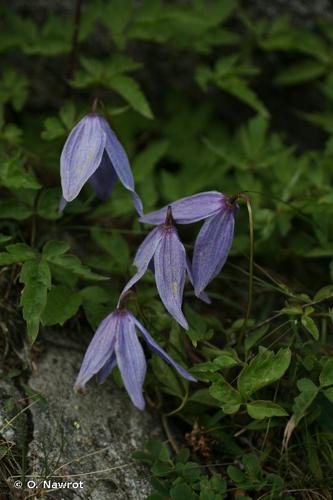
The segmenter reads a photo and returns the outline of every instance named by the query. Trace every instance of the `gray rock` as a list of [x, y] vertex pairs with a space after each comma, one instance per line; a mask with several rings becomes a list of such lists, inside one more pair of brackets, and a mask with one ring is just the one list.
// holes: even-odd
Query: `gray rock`
[[0, 436], [6, 441], [8, 445], [13, 445], [20, 446], [22, 443], [22, 434], [25, 423], [26, 417], [22, 411], [23, 407], [21, 395], [11, 380], [0, 380]]
[[[101, 387], [93, 382], [89, 383], [86, 394], [82, 395], [73, 393], [72, 387], [84, 353], [75, 351], [72, 344], [55, 346], [49, 343], [38, 361], [38, 373], [31, 377], [29, 384], [31, 389], [41, 394], [43, 399], [32, 406], [33, 438], [30, 444], [30, 463], [34, 480], [48, 478], [54, 481], [83, 481], [83, 489], [63, 489], [48, 493], [48, 498], [55, 499], [115, 500], [122, 499], [136, 500], [145, 499], [150, 492], [148, 470], [134, 462], [131, 456], [132, 452], [142, 448], [149, 438], [161, 437], [161, 431], [158, 424], [149, 413], [136, 410], [128, 399], [124, 391], [117, 389], [110, 378]], [[45, 483], [44, 488], [49, 486]]]

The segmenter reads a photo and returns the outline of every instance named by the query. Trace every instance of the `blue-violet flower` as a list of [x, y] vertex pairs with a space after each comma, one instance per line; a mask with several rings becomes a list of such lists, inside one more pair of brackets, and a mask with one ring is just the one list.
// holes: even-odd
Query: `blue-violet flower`
[[[210, 191], [201, 193], [181, 199], [175, 202], [170, 204], [174, 221], [180, 224], [190, 224], [201, 220], [206, 219], [196, 239], [194, 249], [192, 265], [192, 270], [194, 286], [196, 296], [202, 296], [203, 291], [210, 281], [219, 274], [228, 256], [233, 240], [235, 217], [238, 207], [236, 203], [236, 197], [229, 197], [216, 191]], [[167, 206], [159, 210], [143, 216], [139, 219], [142, 222], [156, 225], [162, 223], [169, 207]]]
[[[190, 263], [186, 256], [185, 249], [179, 238], [178, 233], [172, 222], [172, 212], [170, 208], [166, 212], [164, 223], [159, 225], [148, 234], [138, 249], [133, 262], [139, 271], [128, 281], [119, 298], [120, 302], [124, 296], [145, 273], [149, 267], [153, 266], [156, 284], [161, 300], [168, 311], [184, 329], [188, 329], [188, 324], [181, 309], [182, 305], [183, 292], [187, 273], [190, 281], [193, 283], [193, 278]], [[209, 298], [204, 294], [200, 299], [210, 302]]]
[[140, 216], [143, 212], [142, 203], [139, 196], [135, 191], [133, 176], [127, 155], [123, 147], [105, 119], [95, 113], [91, 113], [80, 120], [71, 132], [63, 148], [61, 156], [61, 180], [63, 197], [61, 208], [76, 198], [85, 183], [89, 180], [98, 197], [105, 200], [111, 195], [115, 183], [118, 177], [125, 188], [131, 192], [135, 207]]
[[148, 346], [165, 361], [177, 370], [179, 374], [189, 381], [197, 381], [186, 370], [172, 359], [155, 341], [139, 321], [128, 310], [118, 308], [104, 319], [99, 326], [85, 354], [82, 365], [74, 386], [74, 390], [82, 390], [87, 382], [96, 374], [99, 383], [103, 383], [114, 367], [118, 365], [125, 387], [133, 403], [138, 409], [143, 410], [145, 406], [142, 390], [146, 372], [146, 362], [144, 352], [137, 335], [138, 329]]

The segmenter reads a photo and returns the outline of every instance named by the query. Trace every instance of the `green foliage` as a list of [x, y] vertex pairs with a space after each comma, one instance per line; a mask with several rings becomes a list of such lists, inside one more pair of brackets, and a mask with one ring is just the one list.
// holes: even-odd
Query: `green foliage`
[[[83, 2], [77, 45], [73, 50], [73, 19], [52, 9], [37, 22], [34, 15], [1, 7], [0, 51], [3, 58], [0, 79], [0, 272], [2, 327], [12, 331], [19, 301], [30, 344], [38, 339], [39, 328], [95, 329], [101, 320], [114, 309], [120, 291], [133, 272], [132, 259], [147, 231], [136, 219], [130, 195], [117, 183], [110, 201], [99, 202], [88, 185], [60, 214], [59, 158], [64, 141], [75, 124], [91, 110], [93, 100], [98, 97], [98, 112], [106, 116], [129, 155], [137, 188], [147, 213], [181, 197], [213, 189], [230, 195], [244, 190], [251, 198], [254, 216], [255, 258], [254, 299], [250, 317], [244, 325], [248, 285], [248, 227], [244, 207], [240, 205], [231, 255], [220, 275], [209, 286], [210, 306], [197, 301], [189, 284], [185, 288], [184, 313], [191, 327], [185, 332], [176, 327], [157, 298], [152, 272], [147, 272], [130, 304], [157, 341], [199, 380], [195, 386], [180, 378], [171, 366], [153, 354], [149, 359], [145, 391], [152, 408], [161, 415], [167, 431], [173, 433], [182, 451], [174, 454], [163, 443], [153, 442], [136, 457], [150, 467], [153, 490], [150, 500], [187, 498], [215, 500], [226, 498], [291, 498], [294, 490], [301, 498], [324, 497], [333, 486], [332, 446], [333, 376], [332, 358], [333, 240], [333, 71], [332, 66], [333, 22], [329, 19], [313, 19], [311, 27], [289, 16], [264, 17], [243, 1], [229, 0], [170, 2], [159, 0], [98, 0]], [[177, 228], [190, 257], [200, 224]]]

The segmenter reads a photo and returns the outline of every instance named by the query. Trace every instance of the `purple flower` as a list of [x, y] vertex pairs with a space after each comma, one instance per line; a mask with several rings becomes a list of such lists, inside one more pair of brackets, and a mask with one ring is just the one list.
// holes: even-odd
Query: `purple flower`
[[[178, 323], [186, 329], [188, 329], [188, 324], [181, 309], [182, 305], [183, 292], [187, 273], [190, 281], [193, 285], [193, 278], [190, 263], [186, 256], [185, 249], [179, 238], [178, 233], [172, 222], [172, 216], [171, 209], [166, 211], [165, 222], [154, 229], [147, 236], [138, 249], [133, 262], [139, 271], [129, 280], [122, 292], [119, 301], [121, 301], [124, 296], [145, 273], [149, 267], [153, 267], [156, 284], [161, 299], [168, 312], [175, 318]], [[209, 298], [204, 294], [200, 299], [210, 302]]]
[[[237, 197], [228, 197], [221, 193], [214, 191], [201, 193], [181, 199], [171, 204], [173, 219], [180, 224], [188, 224], [196, 222], [200, 220], [206, 219], [197, 237], [194, 248], [192, 267], [192, 276], [191, 280], [194, 284], [195, 293], [198, 297], [202, 298], [203, 291], [209, 282], [220, 273], [229, 253], [233, 239], [235, 217], [238, 207], [235, 203]], [[139, 221], [152, 224], [161, 224], [167, 214], [168, 206], [147, 215], [142, 216]]]
[[126, 189], [132, 193], [134, 204], [140, 216], [143, 212], [142, 203], [135, 190], [133, 177], [126, 152], [105, 119], [97, 114], [93, 113], [84, 117], [72, 130], [64, 146], [61, 156], [61, 178], [63, 197], [61, 208], [65, 206], [66, 202], [70, 202], [76, 198], [85, 183], [89, 180], [98, 197], [105, 200], [111, 195], [115, 183], [118, 178]]
[[143, 410], [145, 406], [142, 390], [146, 371], [146, 361], [142, 347], [138, 339], [137, 329], [140, 331], [148, 346], [164, 360], [177, 370], [180, 375], [191, 381], [197, 381], [186, 370], [172, 359], [154, 340], [148, 332], [141, 324], [129, 311], [118, 308], [104, 319], [99, 326], [85, 354], [80, 371], [76, 380], [74, 390], [84, 389], [86, 383], [96, 374], [99, 383], [103, 383], [114, 367], [118, 365], [125, 387], [133, 403], [138, 409]]
[[183, 198], [166, 206], [159, 210], [140, 217], [140, 222], [156, 225], [162, 224], [166, 218], [168, 207], [171, 206], [173, 219], [177, 224], [190, 224], [202, 220], [219, 213], [225, 204], [226, 196], [216, 191], [211, 191], [209, 192], [204, 192], [191, 196]]

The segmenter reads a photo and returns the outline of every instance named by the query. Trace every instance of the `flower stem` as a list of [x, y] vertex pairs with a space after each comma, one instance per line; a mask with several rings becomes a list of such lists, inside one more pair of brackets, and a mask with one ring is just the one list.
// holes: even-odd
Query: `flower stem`
[[245, 317], [240, 334], [238, 338], [237, 344], [240, 349], [240, 347], [244, 338], [245, 333], [247, 324], [250, 317], [252, 305], [253, 295], [253, 289], [254, 267], [254, 233], [253, 214], [250, 197], [243, 193], [238, 193], [238, 199], [243, 199], [246, 204], [248, 213], [249, 229], [250, 250], [249, 263], [249, 270], [248, 293], [248, 299]]
[[245, 319], [243, 327], [245, 330], [245, 328], [250, 316], [252, 306], [253, 294], [253, 280], [254, 258], [254, 234], [253, 213], [251, 204], [251, 200], [248, 196], [246, 199], [247, 211], [248, 211], [249, 229], [250, 250], [249, 265], [249, 280], [248, 297], [248, 301]]
[[68, 73], [68, 79], [72, 78], [74, 73], [77, 61], [79, 46], [79, 37], [81, 17], [82, 4], [82, 0], [76, 0], [75, 5], [74, 22], [72, 42], [72, 48], [70, 56], [69, 68]]

